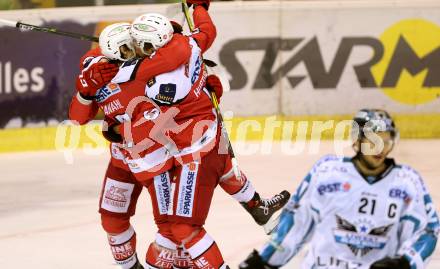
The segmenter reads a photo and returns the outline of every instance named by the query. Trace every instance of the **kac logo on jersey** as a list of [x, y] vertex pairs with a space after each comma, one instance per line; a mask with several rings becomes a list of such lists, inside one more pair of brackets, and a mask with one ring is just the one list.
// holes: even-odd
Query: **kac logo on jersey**
[[134, 186], [133, 184], [122, 182], [117, 181], [107, 177], [104, 189], [103, 196], [101, 203], [101, 208], [111, 212], [120, 213], [126, 213], [130, 205], [131, 197]]
[[114, 83], [110, 83], [105, 86], [99, 89], [96, 94], [96, 100], [99, 104], [100, 103], [104, 101], [111, 96], [120, 92], [121, 90], [118, 84]]
[[379, 227], [375, 227], [372, 223], [364, 220], [360, 220], [352, 223], [345, 219], [335, 214], [336, 220], [337, 228], [333, 230], [335, 242], [347, 245], [354, 255], [359, 256], [357, 255], [363, 256], [370, 252], [371, 250], [376, 249], [383, 249], [387, 243], [389, 239], [387, 236], [387, 234], [390, 230], [393, 224], [391, 224]]
[[105, 196], [105, 198], [111, 200], [113, 204], [116, 204], [122, 208], [127, 201], [126, 193], [128, 192], [128, 189], [121, 188], [116, 186], [112, 186], [106, 191]]
[[351, 184], [348, 182], [343, 182], [345, 183], [340, 182], [336, 182], [334, 183], [322, 184], [318, 186], [317, 190], [320, 196], [326, 193], [343, 192], [348, 192], [351, 188]]

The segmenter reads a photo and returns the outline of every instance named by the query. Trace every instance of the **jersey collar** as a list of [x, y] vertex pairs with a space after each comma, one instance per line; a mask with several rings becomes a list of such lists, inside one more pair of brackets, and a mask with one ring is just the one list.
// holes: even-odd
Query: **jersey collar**
[[393, 169], [397, 167], [397, 166], [393, 158], [386, 158], [384, 163], [388, 166], [387, 167], [384, 172], [383, 172], [377, 176], [367, 176], [362, 173], [354, 163], [353, 161], [354, 157], [350, 158], [344, 158], [344, 161], [351, 162], [355, 169], [361, 177], [371, 185], [378, 182], [382, 179], [386, 177]]

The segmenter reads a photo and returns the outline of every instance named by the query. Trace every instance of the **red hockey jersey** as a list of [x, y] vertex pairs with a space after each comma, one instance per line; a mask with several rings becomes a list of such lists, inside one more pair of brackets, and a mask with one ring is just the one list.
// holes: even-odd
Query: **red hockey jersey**
[[[179, 122], [190, 118], [190, 125], [195, 126], [199, 119], [205, 117], [210, 120], [215, 119], [208, 96], [204, 92], [205, 100], [204, 105], [191, 103], [194, 96], [201, 96], [206, 76], [200, 55], [210, 47], [216, 35], [215, 27], [206, 11], [201, 7], [197, 7], [194, 13], [194, 19], [198, 29], [190, 38], [176, 33], [170, 42], [155, 53], [152, 57], [126, 62], [122, 65], [119, 72], [109, 84], [99, 90], [93, 102], [85, 100], [78, 95], [73, 98], [69, 112], [70, 119], [77, 121], [81, 124], [85, 124], [96, 115], [99, 106], [105, 114], [105, 121], [110, 124], [130, 122], [129, 127], [133, 128], [132, 137], [128, 137], [125, 145], [130, 146], [130, 141], [136, 143], [150, 137], [145, 130], [150, 130], [157, 133], [158, 128], [151, 125], [151, 122], [136, 126], [130, 123], [139, 123], [140, 115], [144, 115], [155, 108], [162, 113], [173, 107], [185, 113], [179, 113]], [[148, 166], [137, 170], [139, 158], [134, 155], [129, 162], [133, 172], [140, 172], [147, 171], [144, 178], [150, 176], [151, 170], [154, 175], [168, 169], [170, 161], [174, 156], [167, 144], [160, 141], [149, 139], [146, 149], [140, 152], [142, 161], [147, 161]], [[191, 145], [188, 134], [184, 135], [178, 133], [167, 137], [177, 145], [175, 149], [179, 150]], [[88, 52], [82, 59], [82, 67], [86, 64], [91, 64], [95, 61], [99, 61], [101, 56], [99, 50], [95, 49]], [[111, 144], [112, 161], [118, 162], [121, 166], [125, 166], [122, 161], [125, 152], [121, 152], [117, 144]], [[172, 77], [177, 73], [185, 75], [188, 79], [179, 81], [179, 88], [172, 101], [170, 97], [173, 89]], [[156, 101], [157, 105], [146, 100], [145, 95]], [[124, 128], [123, 135], [127, 136], [129, 131]], [[145, 101], [135, 103], [143, 97]], [[210, 128], [202, 128], [202, 133]], [[192, 96], [189, 89], [194, 89]], [[189, 133], [188, 128], [185, 133]], [[202, 138], [204, 143], [206, 138]]]

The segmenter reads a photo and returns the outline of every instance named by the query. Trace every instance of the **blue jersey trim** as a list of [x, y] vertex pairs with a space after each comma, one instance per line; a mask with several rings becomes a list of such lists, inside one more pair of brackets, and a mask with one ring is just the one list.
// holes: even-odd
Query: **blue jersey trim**
[[402, 256], [409, 261], [410, 261], [410, 269], [417, 269], [417, 268], [416, 264], [412, 262], [412, 258], [409, 256], [405, 254], [405, 255]]
[[413, 247], [420, 255], [424, 262], [428, 257], [430, 257], [431, 256], [435, 249], [436, 244], [437, 242], [437, 238], [434, 234], [430, 233], [426, 233], [426, 234], [421, 235], [417, 241], [413, 246]]
[[294, 224], [294, 214], [290, 212], [286, 211], [284, 212], [283, 212], [280, 218], [280, 222], [277, 228], [277, 232], [273, 235], [272, 241], [273, 241], [279, 245], [281, 244], [287, 234], [293, 226]]
[[318, 214], [319, 216], [320, 212], [320, 211], [312, 206], [311, 205], [311, 210], [312, 210]]
[[276, 250], [274, 246], [270, 245], [268, 245], [268, 246], [264, 248], [260, 255], [263, 261], [268, 262], [272, 256], [275, 252]]
[[400, 218], [400, 222], [405, 221], [410, 221], [414, 223], [414, 227], [413, 232], [417, 231], [420, 225], [420, 221], [414, 217], [412, 216], [406, 215]]
[[[294, 214], [290, 212], [286, 211], [284, 211], [281, 216], [280, 218], [280, 222], [275, 233], [273, 233], [272, 238], [271, 240], [273, 244], [277, 245], [281, 245], [282, 242], [287, 234], [293, 226], [294, 224]], [[275, 246], [271, 245], [269, 245], [261, 252], [261, 256], [263, 260], [267, 262], [272, 256], [275, 252], [276, 250]]]
[[[299, 186], [292, 198], [292, 199], [295, 203], [299, 203], [299, 202], [302, 198], [306, 192], [309, 186], [311, 179], [311, 175], [312, 174], [308, 173]], [[307, 186], [304, 186], [305, 185]]]
[[[436, 211], [434, 207], [430, 208], [429, 209], [427, 212], [430, 219], [430, 222], [428, 222], [427, 226], [430, 230], [434, 231], [438, 231], [436, 230], [440, 229], [440, 224], [438, 216]], [[430, 195], [429, 194], [425, 194], [424, 197], [424, 202], [425, 206], [429, 204], [432, 204], [432, 199]]]

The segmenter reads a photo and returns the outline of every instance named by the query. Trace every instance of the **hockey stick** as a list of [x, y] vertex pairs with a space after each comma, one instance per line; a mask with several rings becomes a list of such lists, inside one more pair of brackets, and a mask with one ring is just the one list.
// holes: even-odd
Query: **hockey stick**
[[8, 20], [2, 19], [0, 19], [0, 24], [1, 24], [12, 27], [18, 28], [19, 30], [26, 31], [36, 31], [50, 33], [62, 36], [65, 36], [82, 40], [97, 42], [99, 41], [98, 37], [92, 36], [76, 33], [64, 31], [54, 28], [38, 26], [25, 23]]
[[[231, 157], [231, 160], [234, 174], [238, 180], [242, 181], [242, 177], [238, 167], [238, 162], [235, 156], [235, 155], [228, 133], [224, 124], [223, 116], [222, 115], [215, 92], [210, 92], [211, 96], [212, 103], [215, 109], [220, 123], [221, 129], [222, 134], [227, 141], [228, 145], [228, 151]], [[190, 30], [192, 33], [194, 30], [194, 25], [192, 19], [190, 15], [188, 6], [186, 0], [181, 0], [182, 10], [184, 14]], [[207, 63], [211, 62], [211, 65], [215, 64], [216, 65], [214, 62], [210, 61]]]
[[[60, 30], [55, 28], [39, 26], [21, 22], [3, 19], [0, 18], [0, 26], [3, 25], [11, 27], [17, 28], [22, 31], [36, 31], [50, 33], [62, 36], [65, 36], [82, 40], [94, 42], [99, 42], [99, 38], [94, 36], [65, 31]], [[169, 6], [166, 10], [165, 13], [167, 17], [175, 17], [180, 10], [180, 5], [178, 3]]]

